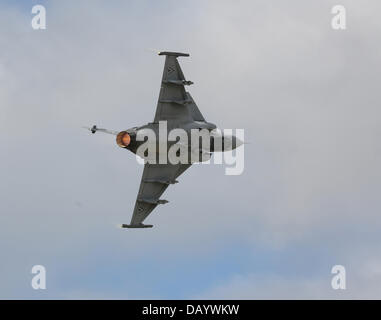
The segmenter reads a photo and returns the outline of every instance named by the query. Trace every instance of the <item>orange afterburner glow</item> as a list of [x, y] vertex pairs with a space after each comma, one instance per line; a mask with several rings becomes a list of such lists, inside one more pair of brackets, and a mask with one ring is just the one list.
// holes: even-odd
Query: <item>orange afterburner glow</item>
[[119, 133], [116, 138], [116, 142], [118, 145], [119, 146], [123, 148], [127, 148], [131, 141], [131, 137], [130, 136], [126, 131], [123, 131]]

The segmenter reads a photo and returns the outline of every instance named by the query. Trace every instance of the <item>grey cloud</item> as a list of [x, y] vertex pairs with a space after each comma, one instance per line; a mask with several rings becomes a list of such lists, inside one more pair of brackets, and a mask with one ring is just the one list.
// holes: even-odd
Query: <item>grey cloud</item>
[[[350, 255], [353, 238], [361, 249], [377, 241], [379, 232], [380, 148], [379, 144], [380, 124], [378, 77], [380, 72], [379, 13], [381, 6], [377, 1], [341, 1], [348, 9], [348, 30], [337, 33], [330, 28], [330, 9], [335, 1], [243, 1], [238, 5], [225, 1], [181, 3], [166, 1], [160, 5], [143, 2], [64, 1], [47, 5], [48, 29], [42, 32], [30, 29], [30, 8], [4, 8], [0, 14], [0, 100], [0, 155], [1, 159], [0, 248], [6, 262], [1, 264], [2, 296], [13, 287], [25, 289], [19, 275], [38, 259], [53, 264], [85, 256], [102, 242], [117, 252], [139, 257], [156, 245], [160, 245], [164, 254], [184, 248], [201, 258], [219, 247], [227, 238], [274, 248], [285, 248], [301, 241], [315, 247], [328, 245], [338, 238], [339, 249]], [[192, 57], [181, 60], [185, 76], [196, 83], [190, 89], [205, 117], [223, 128], [245, 128], [245, 138], [252, 143], [245, 146], [245, 170], [243, 176], [227, 177], [222, 166], [195, 166], [182, 176], [180, 184], [169, 190], [165, 196], [172, 202], [148, 218], [156, 227], [145, 234], [114, 229], [114, 225], [130, 220], [142, 169], [133, 156], [117, 148], [111, 137], [99, 135], [91, 136], [79, 127], [95, 123], [116, 130], [153, 120], [164, 61], [146, 48], [189, 51]], [[372, 246], [374, 258], [379, 257], [379, 247]], [[212, 180], [208, 183], [198, 183], [206, 177]], [[232, 280], [232, 287], [244, 281]], [[87, 263], [86, 258], [72, 268]], [[287, 278], [283, 287], [291, 285]]]

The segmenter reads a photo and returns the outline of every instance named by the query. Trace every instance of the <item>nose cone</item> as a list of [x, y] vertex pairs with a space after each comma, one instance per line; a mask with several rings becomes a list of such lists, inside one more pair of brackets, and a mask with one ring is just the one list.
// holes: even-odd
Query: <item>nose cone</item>
[[235, 149], [244, 144], [244, 142], [235, 136], [234, 135], [232, 140], [233, 148], [231, 149]]

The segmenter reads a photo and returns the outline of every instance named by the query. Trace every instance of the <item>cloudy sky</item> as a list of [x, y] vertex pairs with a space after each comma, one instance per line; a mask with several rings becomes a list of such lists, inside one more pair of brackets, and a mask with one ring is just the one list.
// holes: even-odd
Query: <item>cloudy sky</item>
[[[222, 1], [18, 1], [4, 0], [0, 5], [0, 298], [56, 299], [203, 298], [314, 298], [381, 298], [381, 168], [381, 123], [379, 78], [381, 69], [380, 17], [381, 5], [377, 0], [306, 1], [302, 0]], [[170, 204], [157, 208], [147, 220], [155, 228], [131, 230], [118, 229], [116, 225], [130, 221], [142, 172], [133, 155], [117, 147], [113, 135], [92, 135], [80, 126], [94, 124], [114, 130], [121, 130], [153, 121], [164, 60], [149, 49], [189, 52], [191, 56], [180, 60], [185, 76], [196, 83], [189, 89], [205, 118], [223, 128], [244, 128], [245, 134], [245, 170], [241, 176], [226, 176], [223, 165], [196, 165], [180, 177], [180, 183], [168, 189], [164, 197]], [[47, 11], [47, 29], [36, 31], [31, 28], [32, 4], [44, 4]], [[347, 11], [347, 30], [339, 31], [331, 29], [331, 7], [343, 4]], [[47, 289], [35, 291], [31, 288], [32, 265], [45, 265], [47, 272]], [[335, 265], [346, 266], [347, 290], [333, 290], [331, 268]]]

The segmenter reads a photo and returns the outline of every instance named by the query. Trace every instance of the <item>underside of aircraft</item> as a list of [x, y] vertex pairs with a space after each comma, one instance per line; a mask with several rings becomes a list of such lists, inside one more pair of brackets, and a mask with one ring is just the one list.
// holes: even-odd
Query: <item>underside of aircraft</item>
[[[153, 122], [139, 127], [134, 127], [120, 132], [101, 128], [95, 126], [88, 128], [92, 133], [101, 132], [116, 135], [116, 141], [119, 146], [132, 152], [138, 154], [139, 147], [145, 142], [138, 139], [139, 134], [149, 130], [160, 136], [160, 124], [165, 123], [167, 132], [176, 129], [182, 129], [189, 134], [193, 130], [205, 130], [211, 134], [208, 152], [202, 147], [192, 148], [190, 142], [182, 143], [170, 141], [161, 142], [158, 138], [155, 142], [158, 151], [164, 142], [166, 146], [164, 152], [168, 152], [168, 147], [176, 143], [180, 149], [189, 149], [191, 155], [204, 156], [210, 156], [212, 152], [232, 150], [244, 143], [233, 135], [227, 136], [221, 134], [214, 124], [206, 121], [189, 92], [185, 91], [186, 86], [193, 85], [192, 81], [186, 80], [177, 59], [179, 57], [188, 57], [190, 54], [175, 52], [159, 52], [159, 56], [165, 56], [165, 62], [158, 102]], [[142, 223], [158, 205], [167, 203], [168, 201], [160, 198], [169, 185], [177, 183], [177, 178], [192, 165], [192, 161], [183, 162], [175, 164], [170, 162], [162, 163], [155, 161], [147, 161], [144, 166], [141, 182], [130, 224], [123, 224], [122, 228], [150, 228], [152, 225]], [[159, 159], [159, 152], [154, 153]]]

